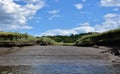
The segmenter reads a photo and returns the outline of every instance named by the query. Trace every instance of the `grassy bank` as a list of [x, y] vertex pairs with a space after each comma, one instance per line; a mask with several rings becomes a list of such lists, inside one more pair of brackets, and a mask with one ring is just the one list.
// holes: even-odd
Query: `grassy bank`
[[111, 45], [114, 46], [119, 46], [120, 44], [119, 45], [120, 41], [120, 28], [118, 29], [116, 29], [101, 33], [95, 33], [88, 35], [83, 36], [76, 41], [75, 45], [78, 46], [89, 46], [98, 45], [111, 46]]
[[56, 45], [58, 43], [56, 41], [48, 37], [38, 37], [36, 43], [40, 45]]
[[75, 43], [61, 43], [59, 42], [55, 45], [62, 46], [74, 46]]
[[26, 32], [25, 34], [14, 32], [0, 32], [0, 45], [1, 47], [5, 47], [18, 46], [23, 46], [34, 45], [36, 41], [36, 38], [32, 36], [27, 34]]
[[51, 36], [35, 37], [30, 35], [26, 33], [22, 34], [23, 33], [11, 32], [2, 32], [1, 30], [0, 35], [0, 46], [25, 46], [38, 44], [39, 45], [53, 45], [68, 46], [74, 46], [72, 45], [81, 46], [90, 46], [97, 45], [112, 46], [110, 45], [119, 46], [120, 44], [119, 45], [120, 41], [120, 27], [119, 29], [111, 30], [106, 32], [100, 33], [94, 33], [96, 32], [78, 34], [74, 35], [66, 36]]

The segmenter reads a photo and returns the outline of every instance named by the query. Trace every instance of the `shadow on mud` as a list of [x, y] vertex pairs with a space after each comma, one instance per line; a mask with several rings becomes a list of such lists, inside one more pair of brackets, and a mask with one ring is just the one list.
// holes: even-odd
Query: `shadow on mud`
[[24, 66], [20, 65], [18, 66], [0, 66], [0, 74], [30, 74], [32, 73], [28, 73], [31, 72], [31, 67], [29, 66]]

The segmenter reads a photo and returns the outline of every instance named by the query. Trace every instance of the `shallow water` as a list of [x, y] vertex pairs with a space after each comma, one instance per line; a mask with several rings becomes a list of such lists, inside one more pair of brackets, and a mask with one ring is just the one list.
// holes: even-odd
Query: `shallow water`
[[22, 48], [18, 51], [3, 55], [0, 56], [0, 74], [120, 74], [120, 65], [116, 64], [113, 64], [107, 60], [103, 58], [104, 57], [99, 54], [100, 51], [94, 48], [72, 47], [55, 46], [53, 47], [49, 46], [51, 47], [32, 46], [34, 47], [28, 47]]
[[64, 64], [42, 64], [38, 65], [33, 65], [29, 66], [25, 65], [11, 66], [0, 66], [0, 74], [120, 74], [120, 65], [110, 65], [106, 66], [108, 65], [105, 66], [101, 65], [101, 66], [85, 65], [84, 66], [80, 65], [76, 65]]

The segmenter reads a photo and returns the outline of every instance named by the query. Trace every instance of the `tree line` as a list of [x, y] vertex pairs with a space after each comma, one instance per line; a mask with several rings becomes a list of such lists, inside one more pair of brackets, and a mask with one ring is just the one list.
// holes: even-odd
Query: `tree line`
[[11, 46], [18, 45], [33, 45], [37, 44], [42, 45], [62, 45], [60, 44], [65, 45], [69, 45], [84, 46], [102, 45], [118, 45], [119, 47], [120, 39], [120, 28], [112, 30], [105, 32], [101, 33], [93, 32], [86, 33], [76, 34], [72, 34], [68, 36], [63, 36], [59, 35], [53, 36], [47, 36], [37, 37], [30, 35], [26, 33], [10, 32], [6, 32], [0, 31], [0, 46], [13, 45]]

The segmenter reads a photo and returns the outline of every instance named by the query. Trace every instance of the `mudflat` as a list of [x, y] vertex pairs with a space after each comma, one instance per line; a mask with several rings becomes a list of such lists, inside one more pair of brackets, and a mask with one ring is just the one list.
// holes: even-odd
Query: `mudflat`
[[[3, 52], [2, 50], [4, 49], [4, 54], [1, 54], [0, 57], [0, 65], [26, 65], [39, 64], [54, 63], [52, 64], [57, 63], [64, 63], [77, 64], [81, 63], [79, 64], [89, 64], [94, 65], [96, 62], [96, 66], [99, 63], [104, 64], [108, 64], [108, 62], [106, 58], [101, 54], [99, 53], [104, 50], [90, 47], [83, 47], [67, 46], [30, 46], [28, 47], [17, 48], [9, 49], [7, 51], [7, 47], [6, 50], [5, 49], [5, 48], [0, 48], [0, 52], [1, 51]], [[7, 52], [8, 52], [6, 55], [5, 51]], [[13, 51], [14, 50], [16, 51]]]

